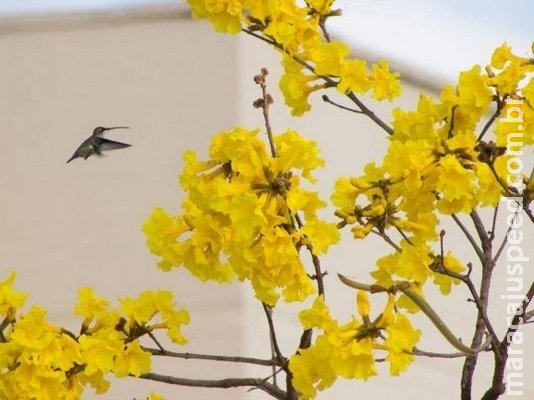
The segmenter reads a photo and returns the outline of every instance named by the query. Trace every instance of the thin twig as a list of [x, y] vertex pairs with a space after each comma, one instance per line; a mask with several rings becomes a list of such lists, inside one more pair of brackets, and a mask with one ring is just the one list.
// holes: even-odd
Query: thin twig
[[477, 138], [476, 142], [477, 142], [481, 141], [483, 137], [497, 118], [500, 114], [505, 103], [504, 98], [501, 100], [498, 96], [495, 101], [497, 105], [495, 113], [494, 113], [486, 123], [481, 132]]
[[[269, 44], [292, 58], [318, 77], [325, 81], [328, 85], [333, 87], [337, 86], [337, 82], [329, 77], [315, 74], [315, 69], [301, 58], [295, 55], [291, 54], [273, 39], [267, 38], [249, 29], [243, 28], [242, 31]], [[393, 135], [393, 129], [372, 111], [352, 92], [348, 92], [346, 95], [351, 101], [357, 105], [362, 112], [364, 114], [374, 122], [388, 134]]]
[[327, 95], [323, 95], [322, 98], [323, 101], [328, 103], [334, 105], [334, 106], [344, 110], [347, 111], [360, 114], [364, 114], [363, 111], [350, 108], [342, 105], [331, 100]]
[[[472, 356], [487, 349], [487, 345], [486, 343], [481, 346], [471, 347], [465, 345], [455, 336], [428, 302], [411, 288], [412, 284], [407, 281], [402, 281], [386, 289], [387, 292], [394, 292], [398, 290], [400, 291], [416, 304], [420, 310], [424, 313], [439, 331], [446, 340], [454, 347], [462, 352], [467, 356]], [[340, 274], [338, 274], [338, 278], [346, 285], [355, 289], [362, 290], [367, 290], [371, 292], [376, 291], [374, 285], [368, 285], [359, 283]]]
[[255, 101], [253, 105], [257, 108], [261, 108], [267, 135], [272, 157], [274, 158], [278, 156], [277, 155], [272, 132], [269, 115], [269, 108], [273, 101], [272, 96], [267, 92], [267, 88], [266, 79], [268, 72], [266, 68], [262, 68], [259, 74], [254, 76], [255, 83], [259, 85], [261, 89], [261, 98]]
[[260, 359], [247, 357], [233, 356], [212, 355], [189, 353], [183, 353], [168, 351], [166, 350], [162, 351], [158, 349], [143, 347], [143, 350], [148, 352], [155, 356], [161, 356], [175, 358], [204, 360], [237, 363], [242, 363], [265, 366], [271, 367], [272, 366], [281, 366], [278, 359], [274, 359], [269, 360], [265, 359]]
[[517, 196], [518, 194], [517, 190], [514, 188], [508, 186], [502, 179], [499, 175], [494, 166], [493, 163], [487, 163], [488, 166], [490, 170], [495, 178], [497, 182], [501, 187], [503, 189], [507, 196]]
[[496, 359], [494, 367], [492, 383], [489, 389], [485, 393], [482, 398], [482, 400], [496, 400], [505, 392], [506, 388], [504, 384], [504, 376], [507, 364], [508, 353], [508, 349], [511, 345], [512, 341], [509, 340], [510, 335], [513, 335], [523, 325], [526, 312], [526, 309], [534, 296], [534, 281], [530, 287], [522, 302], [521, 308], [522, 312], [516, 314], [512, 320], [507, 331], [502, 339], [500, 347], [493, 352], [500, 352], [501, 360]]
[[268, 323], [272, 347], [275, 355], [279, 362], [279, 365], [285, 370], [283, 371], [289, 372], [287, 361], [281, 352], [278, 342], [276, 332], [272, 318], [272, 308], [268, 305], [262, 302], [262, 304]]
[[256, 387], [277, 399], [282, 400], [286, 399], [286, 392], [274, 385], [269, 383], [264, 379], [258, 378], [229, 378], [217, 380], [210, 380], [179, 378], [178, 377], [162, 375], [154, 373], [141, 374], [140, 378], [155, 381], [176, 385], [193, 387], [214, 388]]
[[[441, 261], [441, 265], [439, 269], [432, 269], [436, 272], [450, 277], [461, 281], [467, 286], [479, 313], [479, 314], [483, 321], [489, 334], [489, 338], [491, 339], [491, 344], [495, 347], [499, 347], [499, 340], [497, 335], [491, 323], [487, 314], [487, 307], [485, 307], [477, 292], [475, 287], [470, 277], [470, 273], [463, 275], [449, 269]], [[472, 271], [472, 266], [470, 266], [468, 271]], [[443, 248], [442, 251], [442, 255], [441, 260], [443, 260]]]
[[532, 282], [530, 287], [525, 296], [522, 302], [522, 306], [517, 309], [521, 309], [523, 311], [520, 313], [516, 312], [514, 316], [502, 341], [503, 346], [505, 344], [509, 346], [511, 344], [507, 340], [510, 334], [514, 334], [521, 326], [524, 322], [526, 314], [526, 310], [528, 307], [534, 296], [534, 282]]
[[319, 21], [319, 26], [321, 30], [326, 41], [327, 42], [331, 42], [331, 39], [329, 33], [326, 28], [326, 18], [322, 17], [321, 17]]
[[499, 204], [497, 204], [494, 209], [492, 220], [492, 224], [490, 233], [489, 238], [490, 241], [493, 241], [495, 238], [495, 233], [496, 229], [497, 219], [499, 208]]
[[164, 353], [165, 351], [165, 349], [163, 347], [152, 332], [150, 330], [148, 333], [149, 336], [154, 342], [158, 347], [160, 350], [160, 351]]
[[528, 202], [524, 202], [523, 205], [523, 209], [528, 217], [529, 217], [530, 221], [534, 223], [534, 212], [531, 210], [529, 208], [530, 201]]
[[[446, 359], [459, 358], [465, 358], [465, 353], [461, 352], [451, 353], [441, 353], [425, 351], [415, 348], [414, 348], [411, 353], [409, 351], [408, 354], [412, 354], [418, 356], [428, 357], [433, 358], [442, 358]], [[489, 351], [489, 349], [485, 349], [484, 351]]]
[[[505, 248], [508, 243], [508, 235], [511, 231], [512, 229], [512, 225], [510, 224], [507, 229], [502, 241], [495, 254], [492, 261], [494, 265], [495, 265], [503, 252]], [[514, 218], [518, 215], [519, 211], [518, 207], [513, 215], [514, 215]]]
[[461, 220], [454, 214], [451, 214], [451, 216], [460, 229], [464, 234], [464, 235], [470, 243], [477, 256], [481, 262], [483, 261], [484, 257], [482, 250], [478, 245], [471, 233], [465, 226]]
[[383, 238], [384, 241], [392, 247], [398, 252], [402, 252], [402, 248], [399, 246], [394, 242], [393, 241], [386, 232], [381, 232], [377, 230], [373, 229], [372, 228], [371, 232]]
[[469, 214], [474, 224], [475, 228], [475, 229], [480, 239], [482, 245], [482, 249], [483, 251], [487, 248], [485, 247], [490, 245], [489, 238], [487, 231], [480, 217], [475, 209], [473, 209]]
[[458, 104], [455, 104], [451, 109], [451, 119], [448, 132], [448, 138], [452, 138], [454, 130], [454, 118], [456, 110], [458, 106]]

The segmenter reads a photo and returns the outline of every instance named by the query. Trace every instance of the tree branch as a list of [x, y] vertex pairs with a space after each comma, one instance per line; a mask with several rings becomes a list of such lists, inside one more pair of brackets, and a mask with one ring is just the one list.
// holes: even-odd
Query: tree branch
[[215, 388], [255, 387], [269, 394], [275, 398], [280, 400], [284, 400], [286, 396], [285, 391], [269, 383], [265, 380], [260, 378], [229, 378], [218, 380], [208, 380], [180, 378], [152, 373], [148, 373], [140, 376], [143, 379], [161, 382], [175, 385], [192, 387]]
[[242, 363], [272, 367], [270, 366], [281, 366], [280, 362], [276, 359], [266, 360], [268, 359], [260, 359], [247, 357], [233, 356], [211, 355], [188, 353], [182, 353], [144, 347], [143, 350], [149, 352], [155, 356], [161, 356], [174, 358], [203, 360], [214, 361], [238, 363]]
[[[452, 359], [453, 358], [465, 358], [466, 354], [462, 352], [450, 353], [443, 353], [431, 352], [422, 350], [415, 348], [408, 354], [412, 354], [416, 356], [420, 356], [434, 358]], [[489, 348], [485, 348], [487, 349], [481, 350], [484, 351], [490, 351]]]
[[483, 261], [484, 257], [482, 249], [480, 248], [469, 231], [462, 222], [455, 214], [451, 214], [451, 216], [465, 236], [470, 243], [477, 256], [481, 262]]
[[[317, 75], [314, 68], [299, 57], [290, 53], [274, 40], [263, 36], [249, 29], [243, 28], [242, 31], [252, 36], [265, 42], [291, 57], [297, 62], [321, 79], [325, 81], [328, 85], [333, 87], [337, 86], [337, 82], [328, 76]], [[344, 94], [355, 104], [360, 108], [361, 112], [369, 118], [389, 135], [393, 135], [393, 129], [364, 104], [352, 91]]]
[[289, 372], [286, 358], [282, 354], [280, 349], [278, 343], [276, 332], [272, 318], [272, 308], [266, 304], [262, 302], [262, 304], [268, 323], [270, 336], [272, 347], [274, 354], [278, 360], [279, 364], [285, 372]]

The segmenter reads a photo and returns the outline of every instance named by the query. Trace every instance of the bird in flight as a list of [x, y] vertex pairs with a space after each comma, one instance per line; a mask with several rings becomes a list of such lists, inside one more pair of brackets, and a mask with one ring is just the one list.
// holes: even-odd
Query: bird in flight
[[76, 150], [67, 163], [77, 158], [84, 158], [85, 160], [92, 155], [102, 155], [103, 150], [104, 151], [114, 150], [129, 147], [132, 145], [107, 139], [102, 137], [103, 133], [106, 131], [114, 129], [129, 129], [129, 127], [112, 127], [108, 128], [102, 127], [96, 127], [94, 130], [92, 135], [83, 142]]

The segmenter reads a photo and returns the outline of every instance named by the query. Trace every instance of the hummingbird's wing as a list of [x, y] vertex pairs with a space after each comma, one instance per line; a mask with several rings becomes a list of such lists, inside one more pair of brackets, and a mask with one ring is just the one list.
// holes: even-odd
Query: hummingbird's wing
[[99, 143], [98, 150], [102, 152], [103, 151], [108, 151], [129, 147], [132, 145], [124, 143], [111, 140], [105, 138], [99, 137], [98, 140]]

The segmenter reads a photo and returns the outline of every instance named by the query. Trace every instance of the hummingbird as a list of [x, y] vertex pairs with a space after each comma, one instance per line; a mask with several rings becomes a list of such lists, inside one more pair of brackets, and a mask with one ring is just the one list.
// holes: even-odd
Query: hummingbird
[[81, 145], [76, 150], [67, 163], [77, 158], [83, 157], [85, 160], [92, 155], [96, 154], [100, 156], [103, 151], [107, 151], [129, 147], [132, 145], [111, 140], [101, 137], [105, 131], [116, 129], [129, 129], [129, 127], [112, 127], [108, 128], [102, 127], [98, 127], [94, 129], [93, 133], [90, 137], [83, 141]]

